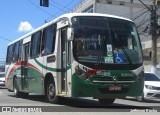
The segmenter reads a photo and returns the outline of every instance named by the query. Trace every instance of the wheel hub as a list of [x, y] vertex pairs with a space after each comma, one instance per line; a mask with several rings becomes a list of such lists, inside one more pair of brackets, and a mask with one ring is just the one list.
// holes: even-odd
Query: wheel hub
[[53, 85], [53, 83], [49, 85], [48, 92], [50, 97], [54, 97], [55, 93], [54, 83]]

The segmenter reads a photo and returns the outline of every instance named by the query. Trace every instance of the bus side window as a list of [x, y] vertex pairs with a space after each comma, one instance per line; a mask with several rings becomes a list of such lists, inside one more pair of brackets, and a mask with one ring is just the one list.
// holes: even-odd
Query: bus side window
[[44, 46], [45, 42], [44, 31], [43, 31], [41, 43], [41, 53], [42, 57], [44, 54]]
[[10, 64], [9, 60], [9, 56], [10, 46], [8, 46], [7, 51], [7, 55], [6, 64]]
[[23, 44], [22, 39], [19, 44], [18, 57], [18, 61], [21, 61], [22, 53], [22, 42]]
[[56, 32], [55, 34], [56, 28], [55, 30], [55, 25], [52, 25], [44, 29], [43, 34], [42, 43], [41, 47], [41, 51], [42, 55], [46, 55], [50, 54], [54, 52], [55, 43], [55, 39], [56, 35], [55, 36]]
[[31, 58], [35, 58], [39, 56], [40, 52], [40, 47], [41, 35], [41, 31], [37, 32], [36, 33], [32, 35], [31, 42], [31, 47], [30, 54]]
[[20, 42], [16, 42], [15, 45], [13, 58], [13, 62], [17, 62], [18, 61], [18, 57], [19, 49]]
[[10, 64], [13, 60], [13, 53], [14, 45], [13, 44], [9, 46], [8, 45], [7, 56], [7, 61], [6, 59], [7, 64]]

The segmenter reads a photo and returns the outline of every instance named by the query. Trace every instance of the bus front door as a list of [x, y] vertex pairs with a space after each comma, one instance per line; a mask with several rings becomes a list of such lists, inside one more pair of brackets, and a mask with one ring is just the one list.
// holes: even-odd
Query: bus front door
[[61, 71], [62, 69], [61, 76], [61, 90], [62, 92], [66, 92], [67, 84], [66, 86], [67, 80], [67, 28], [63, 28], [62, 30], [61, 28], [61, 58], [62, 56], [61, 61]]

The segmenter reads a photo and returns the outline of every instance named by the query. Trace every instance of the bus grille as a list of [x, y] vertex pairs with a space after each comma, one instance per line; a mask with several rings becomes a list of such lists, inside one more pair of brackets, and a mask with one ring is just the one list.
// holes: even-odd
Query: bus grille
[[[98, 81], [113, 81], [113, 77], [99, 76], [95, 76], [91, 79], [93, 80]], [[134, 80], [133, 77], [116, 77], [117, 81], [133, 81]]]

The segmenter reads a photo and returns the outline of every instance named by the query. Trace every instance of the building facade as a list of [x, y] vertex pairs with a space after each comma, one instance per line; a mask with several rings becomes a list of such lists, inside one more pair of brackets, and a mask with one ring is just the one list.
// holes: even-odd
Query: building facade
[[[123, 17], [128, 18], [134, 21], [137, 27], [142, 43], [143, 53], [145, 61], [145, 71], [151, 71], [151, 45], [152, 43], [150, 34], [150, 16], [151, 14], [149, 10], [138, 0], [84, 0], [76, 7], [70, 12], [76, 12], [81, 13], [79, 12], [97, 13], [101, 13], [115, 15]], [[160, 67], [160, 41], [158, 38], [157, 51], [157, 62], [158, 62], [157, 66]], [[153, 3], [153, 0], [143, 0], [144, 4], [150, 8]]]

